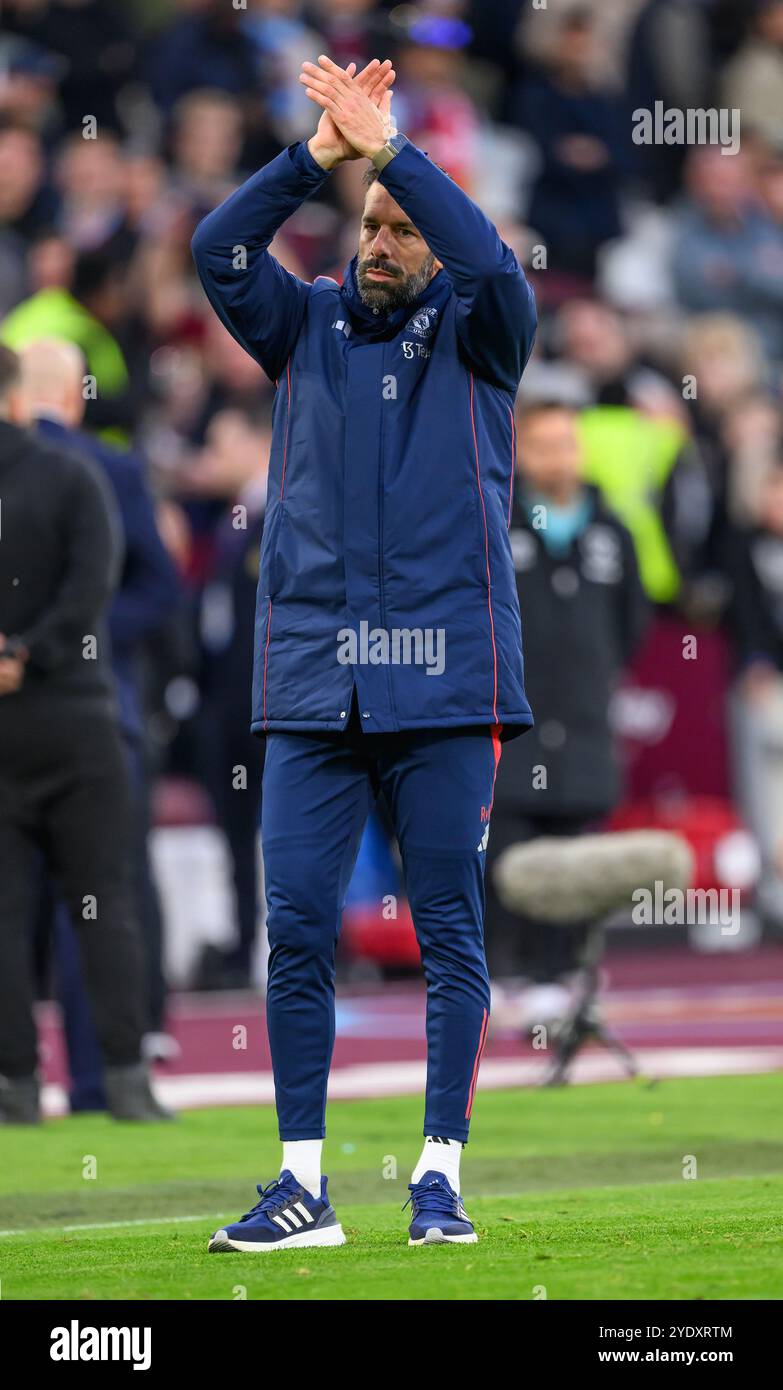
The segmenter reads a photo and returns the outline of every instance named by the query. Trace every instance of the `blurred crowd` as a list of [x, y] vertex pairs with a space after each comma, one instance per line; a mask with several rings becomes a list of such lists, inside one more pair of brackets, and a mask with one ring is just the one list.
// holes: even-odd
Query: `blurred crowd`
[[[525, 622], [525, 491], [571, 502], [562, 477], [573, 464], [599, 494], [608, 518], [622, 521], [623, 592], [632, 597], [593, 693], [606, 717], [608, 689], [645, 638], [634, 605], [688, 633], [723, 634], [731, 672], [731, 744], [745, 771], [732, 784], [768, 867], [770, 915], [783, 920], [775, 899], [783, 857], [783, 822], [778, 821], [783, 751], [783, 464], [780, 397], [783, 362], [783, 0], [551, 0], [543, 7], [517, 0], [424, 0], [414, 5], [352, 0], [4, 0], [0, 48], [0, 339], [15, 350], [39, 339], [64, 339], [80, 347], [97, 388], [87, 398], [84, 428], [138, 460], [154, 495], [158, 531], [178, 576], [179, 596], [135, 643], [146, 757], [158, 788], [155, 817], [177, 817], [177, 787], [199, 788], [205, 812], [225, 830], [233, 853], [240, 947], [229, 964], [240, 981], [247, 973], [258, 911], [254, 817], [233, 793], [228, 769], [247, 767], [249, 795], [259, 794], [261, 750], [248, 733], [254, 599], [274, 385], [231, 338], [207, 305], [191, 263], [189, 240], [199, 219], [259, 165], [314, 130], [317, 114], [297, 81], [300, 62], [324, 51], [341, 63], [392, 56], [398, 74], [393, 105], [396, 124], [480, 202], [528, 268], [540, 307], [538, 341], [521, 389], [517, 557]], [[302, 278], [340, 274], [355, 251], [363, 162], [344, 164], [286, 225], [271, 250]], [[713, 144], [635, 144], [633, 112], [721, 106], [741, 113], [741, 146], [729, 155]], [[548, 804], [573, 829], [609, 812], [621, 792], [613, 785]], [[557, 748], [557, 690], [550, 691], [545, 721], [524, 755], [531, 763]], [[533, 402], [557, 404], [561, 415], [528, 417], [537, 442], [525, 458], [525, 417]], [[535, 711], [536, 670], [548, 662], [545, 631], [527, 658]]]

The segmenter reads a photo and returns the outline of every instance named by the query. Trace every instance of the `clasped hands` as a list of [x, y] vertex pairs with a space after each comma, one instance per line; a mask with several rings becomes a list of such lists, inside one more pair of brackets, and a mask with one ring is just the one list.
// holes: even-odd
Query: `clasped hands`
[[299, 79], [306, 91], [306, 95], [323, 110], [316, 133], [307, 144], [311, 155], [322, 168], [331, 169], [344, 162], [364, 157], [370, 159], [382, 149], [391, 135], [396, 133], [391, 116], [392, 86], [396, 75], [390, 60], [372, 59], [358, 75], [355, 62], [344, 69], [322, 54], [316, 64], [304, 61]]

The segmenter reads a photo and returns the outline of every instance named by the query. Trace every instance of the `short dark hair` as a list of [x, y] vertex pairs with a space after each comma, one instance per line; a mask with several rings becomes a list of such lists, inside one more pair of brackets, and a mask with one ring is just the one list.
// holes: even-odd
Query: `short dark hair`
[[21, 376], [21, 363], [17, 354], [5, 345], [0, 344], [0, 400], [4, 400], [9, 392], [19, 383]]

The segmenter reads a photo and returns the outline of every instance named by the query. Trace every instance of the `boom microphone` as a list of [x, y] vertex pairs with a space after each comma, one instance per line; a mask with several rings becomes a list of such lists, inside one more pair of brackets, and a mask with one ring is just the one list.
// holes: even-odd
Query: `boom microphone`
[[685, 891], [692, 881], [694, 862], [690, 845], [681, 837], [668, 831], [640, 830], [564, 838], [544, 837], [508, 848], [499, 858], [494, 868], [494, 882], [502, 904], [510, 911], [535, 920], [565, 924], [601, 919], [624, 907], [632, 908], [632, 894], [643, 888], [654, 895], [657, 882], [664, 892], [673, 888]]

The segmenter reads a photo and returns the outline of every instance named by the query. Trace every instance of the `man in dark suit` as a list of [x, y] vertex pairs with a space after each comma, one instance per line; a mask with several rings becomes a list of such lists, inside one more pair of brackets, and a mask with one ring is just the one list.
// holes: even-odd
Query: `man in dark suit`
[[526, 736], [505, 747], [497, 778], [488, 856], [486, 927], [489, 962], [495, 975], [520, 973], [543, 983], [573, 966], [579, 932], [519, 920], [502, 907], [493, 887], [491, 865], [510, 844], [544, 835], [576, 835], [602, 819], [620, 798], [620, 773], [609, 722], [610, 699], [618, 677], [632, 655], [644, 629], [646, 608], [631, 535], [582, 478], [582, 454], [576, 412], [559, 404], [538, 403], [517, 412], [517, 477], [510, 532], [526, 652], [526, 679], [536, 723]]
[[[112, 447], [80, 429], [86, 406], [82, 386], [86, 365], [78, 349], [62, 340], [36, 340], [22, 351], [22, 389], [38, 434], [55, 446], [70, 450], [93, 462], [109, 486], [118, 515], [123, 543], [123, 562], [107, 615], [112, 672], [119, 705], [120, 729], [133, 789], [133, 862], [135, 899], [145, 950], [145, 1038], [162, 1034], [165, 997], [160, 910], [147, 852], [149, 817], [146, 756], [138, 670], [139, 649], [146, 638], [161, 627], [176, 605], [181, 590], [175, 568], [161, 540], [141, 461], [133, 454]], [[71, 1074], [71, 1109], [104, 1108], [100, 1051], [88, 1009], [74, 932], [67, 912], [59, 910], [55, 922], [55, 952]]]
[[35, 1123], [40, 1116], [31, 942], [37, 859], [41, 853], [61, 888], [79, 935], [88, 992], [105, 1061], [104, 1078], [109, 1109], [116, 1118], [161, 1118], [140, 1053], [143, 1022], [142, 954], [130, 882], [131, 795], [118, 724], [103, 615], [116, 578], [120, 542], [111, 502], [102, 479], [84, 459], [39, 440], [24, 427], [28, 422], [17, 357], [4, 347], [0, 351], [0, 495], [2, 502], [0, 553], [0, 864], [0, 1122]]

